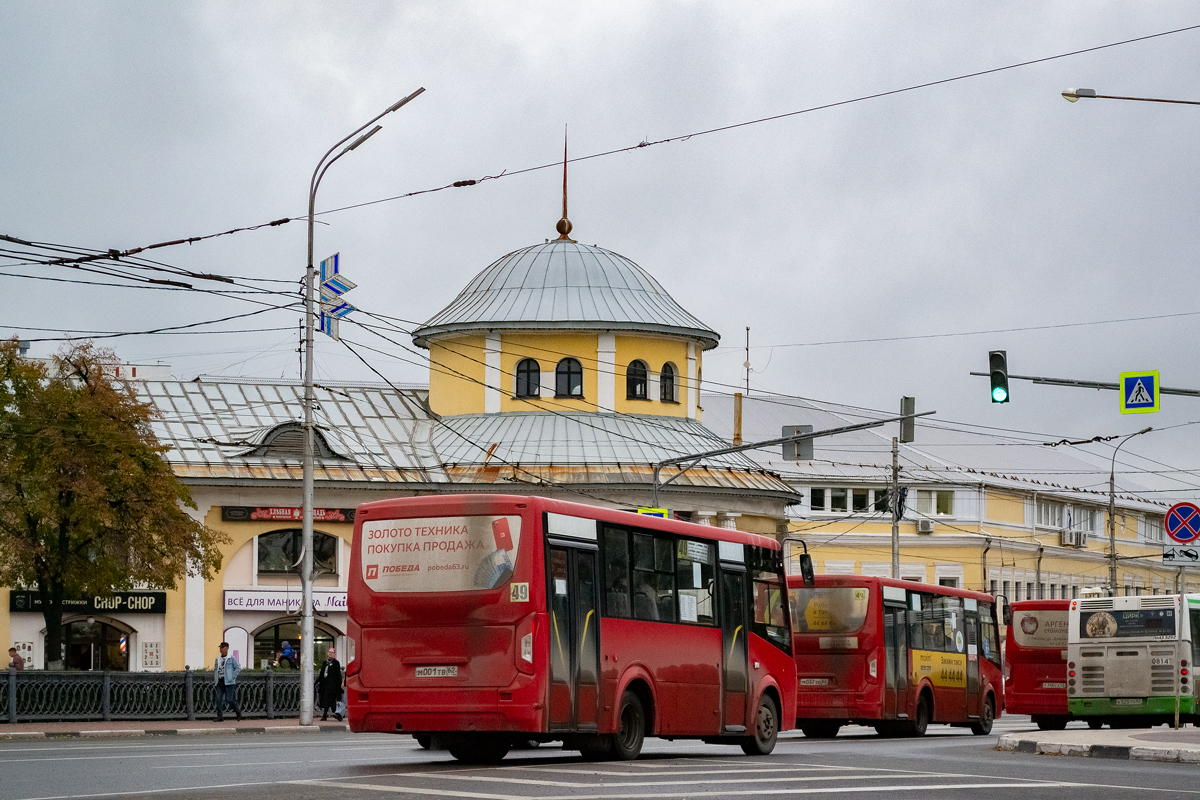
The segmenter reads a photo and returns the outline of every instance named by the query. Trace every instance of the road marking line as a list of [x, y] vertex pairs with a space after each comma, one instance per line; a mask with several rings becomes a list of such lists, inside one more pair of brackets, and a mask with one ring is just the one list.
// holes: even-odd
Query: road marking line
[[473, 798], [479, 798], [483, 800], [544, 800], [539, 798], [458, 791], [442, 789], [425, 789], [406, 787], [396, 787], [371, 784], [340, 782], [333, 782], [325, 780], [310, 780], [308, 781], [289, 781], [293, 784], [327, 787], [425, 795]]
[[[438, 774], [427, 774], [413, 777], [432, 777], [463, 781], [467, 780], [545, 786], [556, 786], [568, 788], [592, 788], [600, 786], [610, 789], [637, 787], [740, 784], [747, 784], [844, 780], [878, 780], [880, 775], [858, 775], [784, 776], [773, 778], [738, 778], [725, 780], [715, 779], [707, 779], [687, 781], [623, 781], [607, 783], [585, 782], [551, 781], [481, 776], [461, 776]], [[950, 774], [915, 772], [910, 775], [894, 775], [888, 777], [897, 778], [927, 779], [934, 776], [941, 777], [971, 777]]]
[[[722, 769], [662, 771], [650, 773], [654, 776], [675, 776], [717, 774], [729, 775], [736, 774], [757, 774], [785, 772], [832, 771], [843, 771], [868, 768], [839, 767], [801, 766], [758, 769]], [[570, 769], [559, 767], [530, 767], [524, 768], [513, 766], [501, 768], [505, 770], [519, 770], [523, 772], [539, 772], [581, 775], [599, 775], [633, 777], [642, 777], [648, 774], [635, 772], [604, 770], [592, 770]]]
[[[164, 754], [141, 754], [137, 755], [105, 755], [71, 756], [45, 758], [0, 759], [0, 764], [13, 763], [38, 763], [42, 762], [55, 763], [60, 761], [141, 758], [163, 758]], [[189, 757], [208, 756], [225, 756], [224, 752], [201, 752], [197, 753], [171, 754], [174, 755], [185, 755]]]

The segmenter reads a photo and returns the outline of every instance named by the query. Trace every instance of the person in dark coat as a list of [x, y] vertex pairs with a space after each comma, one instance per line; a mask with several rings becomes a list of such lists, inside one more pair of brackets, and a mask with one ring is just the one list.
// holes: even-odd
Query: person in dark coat
[[[336, 709], [337, 704], [341, 697], [344, 686], [344, 679], [341, 666], [336, 657], [336, 648], [330, 647], [327, 651], [325, 660], [322, 666], [316, 681], [316, 691], [318, 704], [322, 710], [322, 721], [327, 720], [329, 712]], [[335, 718], [341, 722], [341, 715], [335, 712]]]

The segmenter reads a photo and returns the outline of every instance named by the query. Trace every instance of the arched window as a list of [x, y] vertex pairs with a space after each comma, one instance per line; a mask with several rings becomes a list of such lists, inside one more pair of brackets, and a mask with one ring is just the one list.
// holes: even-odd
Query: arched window
[[580, 362], [573, 358], [566, 358], [558, 363], [556, 370], [556, 397], [583, 397], [583, 372]]
[[518, 363], [516, 373], [516, 397], [538, 397], [540, 393], [540, 365], [535, 359], [525, 358]]
[[642, 360], [635, 360], [629, 364], [626, 371], [627, 399], [647, 400], [647, 366]]
[[[300, 669], [299, 654], [301, 639], [300, 623], [291, 619], [270, 624], [253, 635], [253, 661], [243, 667], [259, 667], [264, 660], [278, 667], [296, 669]], [[318, 666], [324, 658], [326, 650], [336, 644], [337, 632], [319, 623], [314, 623], [314, 656]], [[285, 642], [290, 645], [294, 654], [289, 657], [283, 655]]]
[[675, 367], [669, 362], [662, 367], [660, 374], [660, 401], [671, 403], [677, 402], [677, 392], [676, 381], [677, 373]]
[[[299, 565], [293, 569], [292, 565], [299, 561], [302, 553], [302, 530], [290, 529], [261, 534], [258, 538], [258, 551], [257, 566], [259, 574], [299, 572]], [[313, 563], [314, 577], [323, 574], [337, 575], [337, 541], [336, 537], [317, 531], [313, 531]]]

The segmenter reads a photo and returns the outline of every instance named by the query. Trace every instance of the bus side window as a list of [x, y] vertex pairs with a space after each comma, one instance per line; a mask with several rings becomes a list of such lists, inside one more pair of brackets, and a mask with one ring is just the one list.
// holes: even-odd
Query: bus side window
[[632, 607], [630, 595], [628, 537], [623, 529], [604, 527], [603, 558], [605, 589], [605, 615], [613, 617], [630, 618]]
[[923, 650], [927, 649], [925, 645], [923, 632], [922, 611], [914, 610], [908, 612], [909, 640], [909, 647], [913, 650]]
[[632, 603], [633, 615], [636, 619], [660, 621], [675, 621], [674, 567], [671, 548], [672, 540], [634, 532], [632, 536], [633, 544]]
[[1192, 664], [1193, 675], [1195, 672], [1195, 666], [1200, 658], [1200, 610], [1194, 609], [1189, 609], [1190, 625], [1191, 630]]

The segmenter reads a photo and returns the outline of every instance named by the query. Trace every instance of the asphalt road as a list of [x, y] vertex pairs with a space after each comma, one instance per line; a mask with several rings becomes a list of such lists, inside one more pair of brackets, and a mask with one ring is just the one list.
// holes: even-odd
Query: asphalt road
[[449, 797], [506, 800], [595, 800], [642, 798], [792, 797], [806, 795], [864, 796], [899, 792], [918, 797], [959, 798], [1017, 797], [1092, 800], [1127, 797], [1134, 793], [1168, 796], [1200, 796], [1200, 767], [1194, 765], [1054, 757], [995, 752], [997, 734], [1033, 729], [1026, 718], [1003, 718], [991, 737], [975, 737], [963, 730], [932, 726], [924, 739], [881, 739], [868, 729], [848, 728], [834, 741], [807, 740], [801, 734], [784, 734], [771, 757], [750, 758], [736, 748], [648, 739], [642, 758], [633, 763], [589, 763], [554, 746], [514, 752], [496, 767], [462, 767], [445, 753], [421, 750], [409, 737], [346, 734], [237, 736], [191, 739], [159, 737], [131, 740], [0, 741], [0, 799], [166, 796], [174, 800], [276, 798], [324, 800], [369, 797], [410, 798]]

